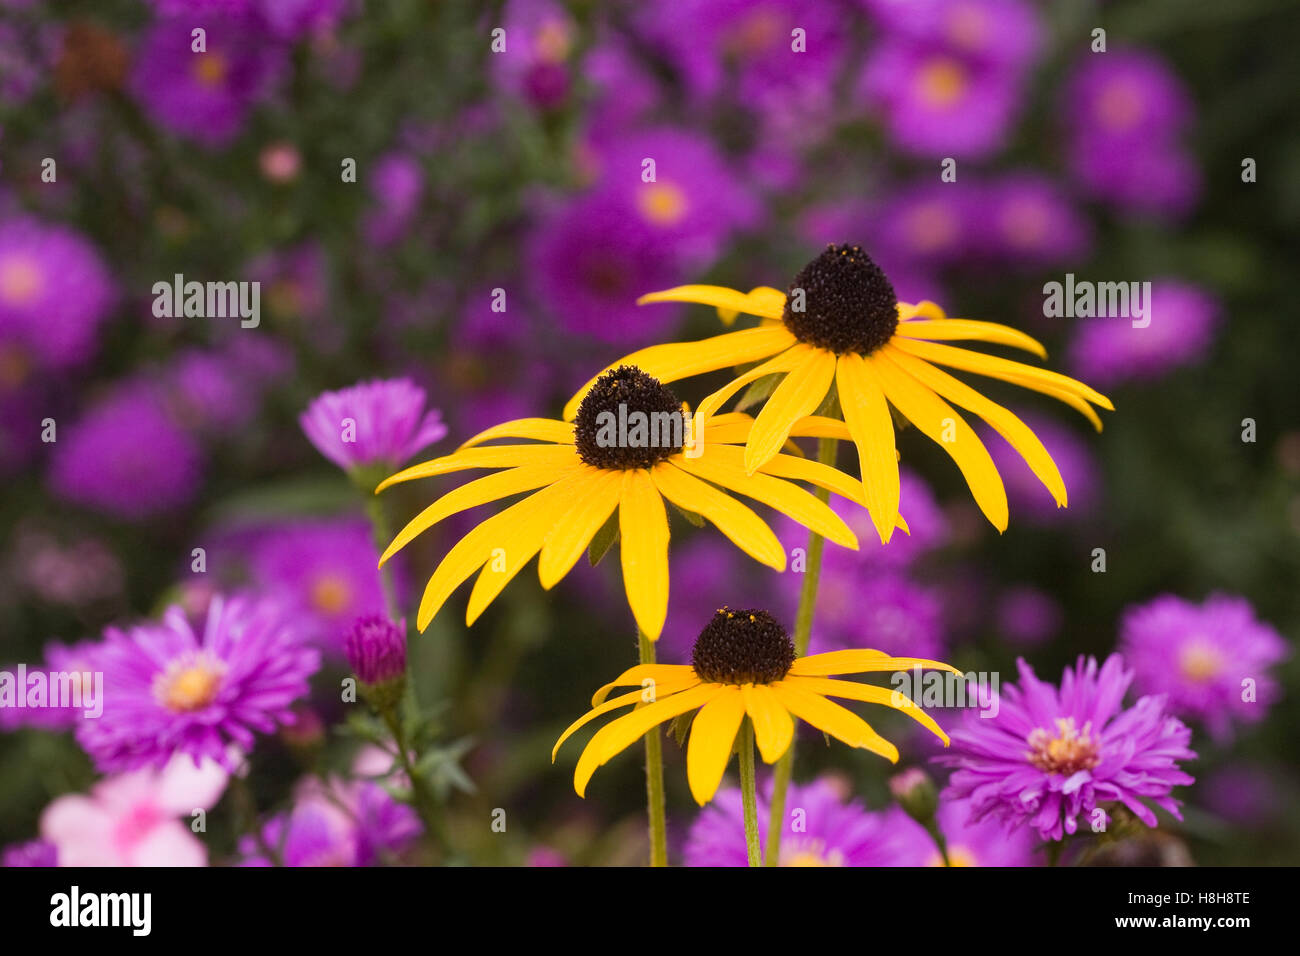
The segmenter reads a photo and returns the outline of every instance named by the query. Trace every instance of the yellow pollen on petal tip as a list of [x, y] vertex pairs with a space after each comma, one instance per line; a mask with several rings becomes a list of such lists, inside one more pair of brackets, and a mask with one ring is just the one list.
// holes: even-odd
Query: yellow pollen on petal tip
[[968, 86], [968, 78], [966, 70], [957, 60], [944, 56], [932, 58], [922, 67], [918, 76], [918, 85], [921, 96], [928, 104], [937, 107], [951, 106], [962, 98]]
[[1137, 90], [1128, 82], [1115, 82], [1106, 87], [1098, 98], [1096, 105], [1097, 115], [1103, 125], [1114, 131], [1126, 131], [1135, 128], [1141, 119], [1143, 112], [1143, 101]]
[[1026, 756], [1031, 764], [1041, 770], [1051, 773], [1060, 773], [1067, 776], [1082, 770], [1092, 769], [1100, 762], [1099, 741], [1092, 736], [1091, 722], [1086, 722], [1082, 729], [1077, 728], [1073, 717], [1056, 719], [1056, 735], [1043, 728], [1037, 728], [1028, 735], [1027, 742], [1031, 748]]
[[336, 574], [324, 574], [315, 580], [311, 589], [311, 601], [313, 606], [322, 613], [329, 615], [336, 615], [346, 610], [352, 599], [352, 589], [344, 578]]
[[213, 87], [220, 85], [224, 80], [227, 74], [227, 62], [221, 54], [212, 51], [200, 54], [194, 68], [194, 76], [202, 85]]
[[678, 186], [670, 182], [656, 182], [644, 184], [639, 190], [637, 197], [637, 206], [643, 217], [654, 225], [663, 226], [672, 226], [678, 224], [688, 212], [689, 204], [685, 192]]
[[214, 700], [220, 688], [225, 669], [224, 663], [204, 651], [173, 661], [154, 679], [153, 690], [155, 697], [164, 707], [175, 712], [190, 712], [204, 708]]
[[1178, 663], [1180, 671], [1187, 679], [1196, 682], [1203, 682], [1211, 680], [1222, 670], [1223, 659], [1216, 649], [1203, 640], [1197, 639], [1188, 643], [1180, 652]]
[[43, 288], [43, 275], [38, 265], [27, 256], [17, 256], [0, 262], [0, 300], [12, 305], [23, 305], [35, 299]]

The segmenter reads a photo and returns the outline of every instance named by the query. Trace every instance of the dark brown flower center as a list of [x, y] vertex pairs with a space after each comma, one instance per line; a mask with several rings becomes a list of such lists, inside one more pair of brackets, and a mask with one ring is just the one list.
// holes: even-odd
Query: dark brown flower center
[[799, 272], [789, 289], [783, 319], [789, 331], [805, 343], [837, 353], [854, 352], [868, 355], [888, 342], [895, 332], [898, 322], [896, 293], [885, 274], [858, 245], [831, 245]]
[[575, 417], [575, 440], [578, 453], [585, 462], [599, 468], [622, 470], [637, 468], [648, 468], [683, 449], [686, 423], [681, 404], [673, 392], [653, 377], [633, 366], [621, 366], [602, 375], [583, 399]]
[[795, 659], [794, 646], [785, 629], [766, 611], [754, 609], [734, 609], [724, 607], [718, 610], [696, 640], [692, 653], [692, 667], [705, 681], [738, 685], [748, 683], [764, 684], [779, 681], [788, 673]]

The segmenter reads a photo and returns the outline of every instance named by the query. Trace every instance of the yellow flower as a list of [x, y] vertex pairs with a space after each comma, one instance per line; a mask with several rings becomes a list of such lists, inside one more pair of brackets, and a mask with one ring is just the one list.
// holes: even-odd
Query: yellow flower
[[[804, 481], [864, 504], [860, 482], [828, 466], [791, 454], [775, 454], [756, 472], [745, 471], [741, 447], [754, 420], [739, 414], [717, 416], [693, 436], [688, 436], [690, 417], [668, 388], [636, 368], [621, 367], [600, 377], [572, 422], [535, 418], [507, 422], [480, 433], [452, 454], [408, 468], [381, 483], [376, 492], [396, 483], [469, 469], [506, 469], [471, 482], [439, 498], [405, 526], [381, 556], [381, 565], [423, 531], [454, 513], [525, 492], [535, 492], [480, 523], [450, 550], [429, 579], [418, 611], [417, 626], [423, 631], [453, 591], [475, 572], [480, 572], [468, 602], [467, 623], [471, 624], [521, 569], [538, 553], [541, 585], [549, 590], [565, 576], [600, 531], [617, 528], [625, 590], [638, 627], [653, 640], [660, 635], [667, 611], [669, 526], [664, 498], [688, 514], [710, 521], [748, 555], [777, 570], [785, 570], [785, 549], [760, 516], [726, 492], [734, 492], [768, 505], [842, 546], [857, 549], [857, 537], [831, 508], [792, 481]], [[790, 435], [848, 437], [843, 422], [811, 415], [790, 427]], [[529, 439], [533, 443], [482, 445], [500, 437]], [[637, 436], [637, 413], [650, 425]], [[634, 423], [620, 435], [616, 425]], [[617, 524], [606, 528], [617, 509]]]
[[[739, 311], [762, 318], [759, 327], [726, 333], [702, 341], [651, 346], [617, 362], [635, 364], [664, 383], [745, 363], [760, 363], [702, 401], [696, 412], [697, 428], [743, 387], [765, 379], [774, 386], [747, 439], [743, 467], [751, 473], [761, 468], [786, 442], [793, 424], [819, 409], [832, 390], [857, 450], [867, 504], [882, 542], [890, 540], [898, 511], [899, 483], [891, 406], [954, 459], [981, 510], [1000, 532], [1007, 527], [1008, 509], [1003, 482], [981, 440], [949, 402], [981, 417], [1016, 449], [1062, 508], [1068, 500], [1058, 468], [1038, 438], [1017, 416], [937, 366], [944, 366], [998, 379], [1057, 398], [1085, 415], [1099, 431], [1102, 424], [1092, 404], [1113, 411], [1111, 401], [1082, 382], [1038, 367], [948, 345], [943, 341], [972, 340], [1020, 348], [1045, 358], [1043, 346], [1029, 335], [1000, 324], [948, 317], [936, 303], [897, 303], [891, 283], [858, 246], [831, 246], [796, 275], [788, 296], [773, 287], [757, 287], [747, 294], [718, 286], [690, 285], [642, 296], [640, 303], [683, 301], [715, 306], [725, 321]], [[570, 420], [590, 383], [567, 404], [564, 417]]]
[[[911, 716], [948, 744], [948, 737], [930, 716], [908, 698], [890, 689], [858, 682], [832, 679], [831, 675], [904, 670], [919, 666], [960, 673], [948, 664], [915, 658], [894, 658], [875, 650], [840, 650], [797, 659], [786, 631], [766, 611], [723, 608], [716, 613], [693, 647], [691, 665], [642, 664], [629, 669], [594, 694], [591, 711], [570, 726], [557, 741], [551, 759], [570, 735], [593, 719], [618, 708], [635, 704], [635, 709], [604, 726], [590, 740], [578, 761], [574, 779], [575, 791], [582, 797], [595, 770], [659, 725], [695, 710], [687, 752], [687, 775], [692, 795], [701, 806], [710, 801], [718, 788], [744, 717], [750, 717], [761, 759], [770, 764], [778, 761], [792, 743], [795, 716], [852, 747], [867, 749], [896, 763], [899, 751], [856, 714], [827, 698], [837, 698], [885, 705]], [[638, 690], [606, 700], [614, 686], [640, 685]]]

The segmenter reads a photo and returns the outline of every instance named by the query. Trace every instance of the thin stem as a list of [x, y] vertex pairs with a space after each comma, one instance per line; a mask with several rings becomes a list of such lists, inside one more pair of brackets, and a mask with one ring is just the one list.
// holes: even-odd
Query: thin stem
[[[377, 551], [381, 554], [386, 549], [391, 537], [382, 499], [377, 495], [365, 495], [367, 514], [371, 524]], [[391, 564], [386, 564], [380, 570], [381, 585], [388, 615], [392, 621], [397, 622], [402, 617], [396, 597], [395, 586], [393, 581]]]
[[946, 840], [936, 821], [932, 820], [925, 828], [934, 842], [939, 852], [944, 867], [949, 868], [952, 866], [947, 847]]
[[[801, 657], [806, 654], [810, 640], [825, 540], [821, 535], [810, 530], [807, 547], [805, 575], [802, 584], [793, 637], [796, 656]], [[779, 859], [780, 843], [784, 822], [786, 795], [792, 776], [795, 744], [792, 738], [789, 748], [777, 762], [774, 773], [765, 866], [777, 866]], [[833, 466], [838, 452], [838, 439], [823, 438], [818, 440], [818, 462]], [[829, 500], [829, 490], [817, 487], [814, 494], [824, 503]]]
[[412, 801], [429, 834], [443, 852], [447, 852], [447, 840], [435, 799], [426, 782], [417, 772], [411, 757], [406, 734], [400, 717], [395, 708], [390, 707], [381, 710], [381, 717], [388, 728], [396, 747], [398, 760], [412, 787]]
[[762, 866], [762, 859], [758, 832], [757, 813], [754, 748], [754, 730], [749, 717], [744, 717], [740, 733], [739, 764], [744, 825], [748, 863], [750, 867]]
[[[650, 863], [651, 867], [666, 867], [668, 861], [662, 743], [661, 731], [657, 725], [645, 735], [647, 804], [649, 825]], [[638, 632], [640, 664], [655, 664], [656, 660], [654, 643], [644, 633]]]

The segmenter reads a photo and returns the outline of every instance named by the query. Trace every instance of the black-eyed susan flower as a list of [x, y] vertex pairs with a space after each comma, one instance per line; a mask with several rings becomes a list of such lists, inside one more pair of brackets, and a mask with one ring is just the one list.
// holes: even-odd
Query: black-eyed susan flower
[[[540, 583], [548, 590], [561, 580], [616, 513], [625, 591], [638, 626], [652, 641], [661, 633], [667, 610], [669, 527], [665, 499], [685, 512], [711, 522], [748, 555], [777, 570], [785, 570], [785, 552], [765, 521], [727, 492], [733, 492], [771, 506], [844, 547], [857, 548], [856, 536], [833, 510], [793, 482], [803, 481], [863, 503], [860, 483], [833, 468], [790, 454], [775, 454], [756, 472], [744, 468], [742, 448], [753, 420], [744, 415], [717, 415], [692, 435], [689, 416], [672, 392], [642, 370], [621, 366], [601, 376], [584, 398], [573, 422], [534, 418], [507, 422], [476, 435], [454, 453], [407, 469], [383, 481], [377, 491], [396, 483], [469, 469], [505, 469], [471, 482], [442, 496], [407, 524], [381, 556], [381, 565], [423, 531], [457, 512], [525, 492], [533, 493], [479, 524], [451, 549], [428, 580], [416, 621], [422, 631], [453, 591], [473, 573], [480, 572], [469, 599], [466, 623], [472, 623], [522, 567], [538, 554]], [[811, 415], [790, 428], [792, 436], [847, 436], [842, 422]], [[482, 444], [500, 438], [530, 440], [523, 444]]]
[[[715, 614], [694, 645], [691, 665], [646, 664], [633, 667], [595, 693], [590, 711], [566, 730], [556, 743], [551, 759], [573, 733], [595, 718], [628, 705], [636, 708], [604, 726], [590, 739], [577, 764], [574, 780], [576, 792], [582, 797], [595, 770], [659, 725], [694, 711], [687, 751], [687, 774], [692, 795], [701, 806], [711, 800], [721, 781], [743, 720], [749, 717], [761, 758], [771, 765], [792, 745], [796, 717], [852, 747], [866, 749], [897, 762], [898, 750], [857, 715], [830, 698], [882, 704], [913, 717], [947, 744], [948, 737], [929, 715], [903, 695], [883, 687], [835, 678], [831, 675], [900, 671], [919, 666], [958, 672], [949, 665], [924, 659], [891, 657], [875, 650], [840, 650], [796, 659], [793, 643], [784, 628], [766, 611], [722, 608]], [[607, 700], [613, 687], [634, 685], [639, 689]]]
[[[743, 461], [746, 472], [756, 471], [784, 446], [793, 424], [818, 410], [832, 392], [857, 450], [867, 504], [882, 542], [891, 538], [898, 509], [899, 483], [891, 407], [942, 447], [958, 466], [982, 511], [1000, 532], [1007, 527], [1008, 507], [1002, 480], [984, 444], [953, 406], [962, 407], [983, 419], [1018, 451], [1061, 506], [1066, 504], [1066, 487], [1055, 464], [1041, 442], [1019, 418], [939, 367], [944, 366], [1005, 381], [1051, 396], [1079, 410], [1100, 430], [1101, 422], [1092, 405], [1113, 409], [1109, 399], [1079, 381], [1035, 366], [944, 344], [948, 341], [969, 340], [1016, 347], [1045, 358], [1045, 350], [1035, 339], [1006, 325], [949, 317], [936, 303], [899, 303], [889, 279], [858, 246], [832, 245], [800, 271], [786, 293], [764, 286], [745, 293], [717, 286], [688, 285], [642, 296], [640, 303], [684, 301], [713, 305], [725, 319], [741, 312], [762, 318], [761, 325], [695, 342], [653, 346], [623, 358], [665, 383], [730, 366], [758, 363], [706, 398], [696, 411], [697, 427], [744, 387], [766, 379], [774, 385], [748, 436]], [[565, 419], [572, 418], [590, 383], [565, 408]]]

